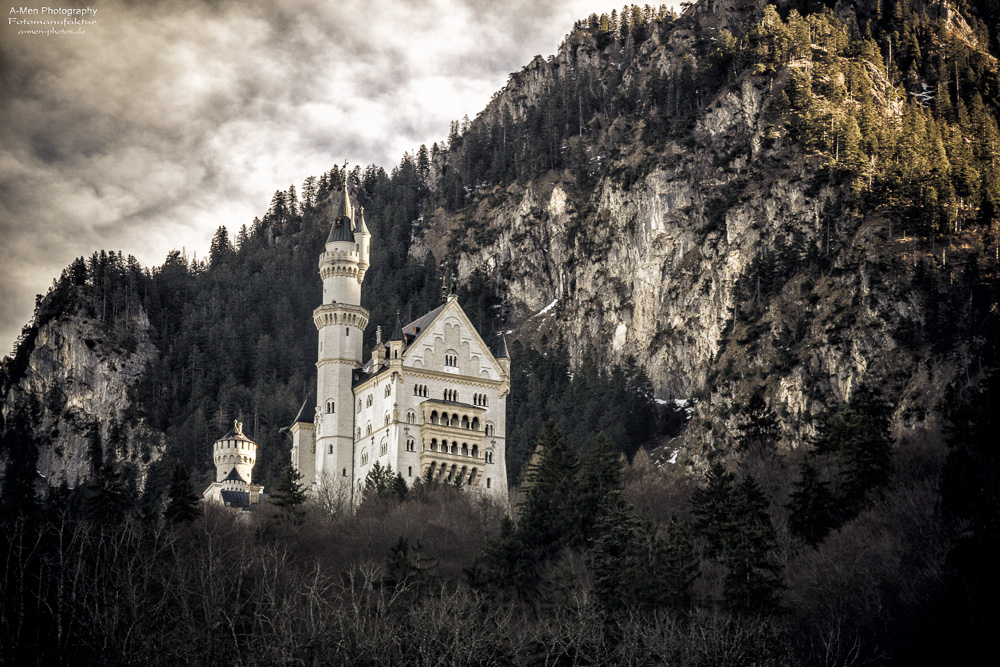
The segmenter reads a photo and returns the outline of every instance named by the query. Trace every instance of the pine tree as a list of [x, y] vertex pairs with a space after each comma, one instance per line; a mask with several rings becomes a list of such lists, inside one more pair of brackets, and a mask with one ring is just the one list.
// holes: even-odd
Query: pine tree
[[776, 546], [774, 531], [767, 511], [768, 503], [756, 482], [751, 476], [747, 475], [735, 486], [731, 497], [732, 512], [723, 536], [724, 557], [723, 561], [727, 569], [724, 584], [724, 595], [727, 605], [736, 610], [755, 613], [767, 613], [777, 610], [780, 585], [778, 574], [780, 569], [773, 561], [773, 552]]
[[766, 402], [762, 390], [757, 390], [751, 397], [743, 411], [739, 424], [740, 436], [738, 445], [741, 450], [761, 454], [774, 452], [780, 432], [777, 418]]
[[297, 514], [301, 512], [301, 507], [306, 499], [306, 493], [299, 481], [303, 477], [292, 464], [288, 464], [284, 469], [275, 486], [274, 490], [269, 497], [269, 502], [287, 512], [291, 514]]
[[803, 461], [800, 466], [800, 474], [789, 497], [788, 507], [789, 515], [789, 527], [792, 533], [813, 547], [819, 544], [836, 524], [836, 501], [828, 483], [822, 480], [817, 469], [808, 461]]
[[106, 462], [98, 470], [93, 480], [88, 486], [88, 495], [86, 500], [88, 513], [96, 521], [112, 525], [123, 520], [126, 515], [133, 505], [132, 500], [118, 470], [112, 462]]
[[608, 495], [616, 491], [623, 491], [622, 473], [623, 469], [622, 457], [616, 446], [601, 432], [596, 437], [594, 443], [584, 457], [580, 473], [580, 493], [578, 505], [581, 518], [581, 530], [585, 539], [589, 541], [593, 538], [594, 527], [600, 513], [602, 505]]
[[192, 485], [188, 473], [179, 463], [174, 468], [168, 490], [168, 502], [163, 514], [165, 520], [170, 524], [187, 523], [198, 517], [202, 512], [200, 500]]
[[735, 482], [733, 475], [727, 471], [721, 463], [717, 462], [711, 465], [707, 475], [707, 485], [695, 491], [692, 497], [692, 511], [695, 517], [694, 529], [706, 539], [709, 555], [718, 555], [724, 550], [726, 529], [729, 519], [733, 512], [733, 493]]

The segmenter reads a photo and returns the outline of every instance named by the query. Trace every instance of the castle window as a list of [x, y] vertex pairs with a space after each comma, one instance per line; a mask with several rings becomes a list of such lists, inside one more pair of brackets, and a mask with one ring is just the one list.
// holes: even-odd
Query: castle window
[[390, 422], [390, 416], [388, 412], [386, 412], [384, 418], [384, 426], [388, 426]]
[[382, 441], [380, 445], [380, 456], [386, 454], [387, 452], [388, 446], [386, 441]]
[[407, 451], [411, 451], [411, 452], [415, 451], [415, 441], [411, 439], [407, 441], [406, 446]]
[[373, 403], [373, 398], [371, 394], [369, 394], [366, 399], [366, 407], [371, 407]]
[[469, 420], [467, 416], [463, 416], [462, 419], [461, 424], [462, 428], [468, 429], [470, 428], [470, 424]]
[[370, 435], [372, 431], [372, 426], [371, 422], [368, 422], [366, 426], [366, 435]]
[[412, 474], [412, 466], [408, 466], [408, 476], [410, 477], [414, 476]]
[[334, 413], [335, 411], [335, 402], [331, 400], [327, 401], [326, 408], [327, 413]]
[[445, 366], [454, 367], [458, 367], [458, 359], [457, 355], [452, 352], [446, 353], [445, 358]]
[[368, 451], [367, 450], [363, 450], [361, 454], [361, 464], [362, 466], [367, 465], [369, 457]]
[[411, 424], [415, 423], [415, 413], [411, 411], [410, 410], [407, 414], [406, 418], [406, 422]]
[[345, 326], [345, 336], [348, 337], [349, 337], [350, 332], [350, 328], [349, 326]]
[[361, 438], [361, 429], [359, 426], [356, 430], [356, 440], [360, 440]]
[[473, 468], [471, 472], [469, 477], [468, 484], [470, 485], [474, 484], [478, 472], [477, 468]]
[[461, 453], [464, 457], [469, 455], [469, 450], [467, 444], [468, 443], [462, 443], [461, 449]]
[[491, 481], [488, 477], [486, 480], [486, 485], [487, 489], [491, 488]]
[[361, 399], [358, 400], [357, 411], [359, 414], [362, 409], [362, 403]]
[[346, 467], [342, 469], [342, 476], [346, 477], [347, 476]]
[[386, 396], [384, 397], [389, 397], [391, 394], [391, 384], [390, 384], [386, 386], [384, 395]]
[[474, 430], [478, 431], [480, 428], [480, 423], [478, 417], [474, 417], [472, 421], [471, 426], [472, 430]]
[[333, 454], [334, 452], [334, 445], [331, 444], [329, 447], [329, 454]]
[[478, 457], [479, 454], [477, 445], [473, 445], [472, 449], [471, 450], [471, 454], [474, 458]]

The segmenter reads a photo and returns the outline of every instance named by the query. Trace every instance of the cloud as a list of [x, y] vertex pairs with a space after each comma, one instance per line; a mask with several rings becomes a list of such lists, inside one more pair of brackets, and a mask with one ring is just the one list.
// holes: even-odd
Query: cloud
[[[81, 35], [18, 35], [16, 26], [0, 25], [0, 85], [4, 91], [0, 109], [0, 342], [7, 347], [30, 317], [36, 293], [43, 292], [73, 258], [104, 248], [135, 255], [146, 267], [160, 264], [168, 251], [177, 247], [203, 256], [214, 228], [223, 223], [232, 231], [266, 210], [272, 193], [343, 162], [394, 166], [404, 151], [445, 137], [451, 120], [475, 115], [514, 72], [538, 53], [552, 53], [575, 19], [614, 7], [612, 2], [516, 0], [504, 3], [481, 0], [285, 0], [278, 2], [171, 0], [94, 0], [60, 5], [97, 8], [96, 22]], [[41, 7], [49, 3], [33, 0], [18, 5]]]

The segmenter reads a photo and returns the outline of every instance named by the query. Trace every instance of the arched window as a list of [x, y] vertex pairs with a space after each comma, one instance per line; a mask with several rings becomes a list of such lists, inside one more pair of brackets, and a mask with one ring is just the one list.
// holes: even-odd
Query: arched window
[[363, 465], [367, 465], [369, 458], [369, 454], [367, 450], [368, 449], [364, 449], [361, 454], [360, 465], [365, 466]]
[[362, 401], [359, 397], [357, 407], [357, 411], [359, 414], [362, 409]]
[[359, 426], [356, 430], [356, 440], [360, 440], [361, 438], [361, 429]]
[[461, 424], [462, 428], [468, 429], [470, 428], [470, 424], [469, 420], [467, 416], [463, 416], [461, 420]]
[[435, 425], [439, 423], [439, 419], [437, 411], [432, 411], [431, 415], [430, 416], [430, 423]]
[[366, 426], [366, 435], [370, 435], [372, 432], [372, 426], [371, 422], [368, 422]]
[[471, 426], [472, 430], [474, 430], [478, 431], [480, 428], [480, 422], [478, 418], [479, 417], [474, 417], [472, 421]]
[[332, 400], [328, 400], [326, 406], [326, 412], [329, 413], [334, 413], [335, 411], [335, 402]]
[[471, 453], [472, 457], [477, 458], [479, 453], [478, 451], [478, 447], [477, 445], [473, 445], [471, 451]]
[[445, 356], [445, 365], [451, 367], [458, 367], [458, 358], [454, 351], [448, 351]]
[[491, 482], [490, 478], [487, 478], [486, 481], [486, 487], [487, 489], [491, 488]]
[[467, 443], [462, 443], [461, 450], [461, 455], [465, 456], [469, 456], [469, 451]]
[[380, 444], [380, 456], [384, 455], [387, 453], [388, 447], [387, 441], [383, 440]]
[[384, 396], [388, 398], [391, 394], [391, 384], [387, 384], [384, 391]]
[[412, 477], [412, 466], [408, 466], [408, 477]]
[[473, 485], [475, 483], [478, 472], [477, 468], [473, 467], [469, 477], [468, 482], [469, 485]]
[[415, 413], [412, 411], [408, 411], [406, 418], [407, 423], [411, 424], [415, 423]]
[[342, 476], [345, 477], [347, 476], [346, 466], [342, 471]]
[[388, 426], [390, 422], [390, 416], [388, 412], [386, 412], [384, 416], [384, 426]]
[[373, 398], [371, 394], [369, 394], [366, 399], [366, 407], [371, 407], [373, 403]]
[[429, 445], [430, 451], [434, 452], [437, 448], [437, 443], [436, 439], [432, 439]]
[[333, 454], [334, 452], [334, 445], [331, 444], [329, 447], [329, 454]]

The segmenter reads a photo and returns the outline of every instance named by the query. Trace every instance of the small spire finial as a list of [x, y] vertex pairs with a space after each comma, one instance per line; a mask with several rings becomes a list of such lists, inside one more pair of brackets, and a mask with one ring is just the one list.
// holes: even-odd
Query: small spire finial
[[382, 328], [380, 325], [376, 327], [376, 345], [380, 345], [382, 342]]
[[235, 434], [241, 436], [243, 435], [242, 428], [242, 424], [237, 418], [234, 422], [234, 430]]

